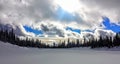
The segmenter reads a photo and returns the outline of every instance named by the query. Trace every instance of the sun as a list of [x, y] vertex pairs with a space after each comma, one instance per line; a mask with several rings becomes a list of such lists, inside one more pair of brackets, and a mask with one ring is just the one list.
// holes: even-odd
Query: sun
[[66, 11], [71, 13], [76, 11], [80, 9], [80, 5], [79, 0], [55, 0], [55, 3], [61, 7], [62, 9], [66, 10]]

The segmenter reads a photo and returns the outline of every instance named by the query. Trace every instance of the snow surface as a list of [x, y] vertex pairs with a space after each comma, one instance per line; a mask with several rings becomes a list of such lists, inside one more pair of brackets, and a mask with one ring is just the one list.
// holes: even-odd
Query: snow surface
[[119, 50], [120, 48], [106, 49], [108, 48], [96, 49], [83, 48], [79, 48], [63, 49], [45, 49], [31, 48], [21, 47], [7, 43], [0, 42], [0, 64], [119, 64], [120, 62], [120, 50]]

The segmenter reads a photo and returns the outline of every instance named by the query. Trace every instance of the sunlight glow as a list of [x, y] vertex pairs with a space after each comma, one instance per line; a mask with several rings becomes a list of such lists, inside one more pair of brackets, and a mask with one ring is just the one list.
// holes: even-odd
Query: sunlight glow
[[80, 9], [80, 5], [79, 0], [55, 0], [55, 3], [65, 10], [71, 13], [76, 11]]

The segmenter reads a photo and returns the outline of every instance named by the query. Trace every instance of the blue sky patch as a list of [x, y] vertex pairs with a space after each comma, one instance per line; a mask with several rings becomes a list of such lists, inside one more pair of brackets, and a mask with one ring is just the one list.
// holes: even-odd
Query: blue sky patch
[[106, 30], [111, 30], [117, 33], [120, 32], [120, 26], [114, 23], [111, 23], [109, 18], [105, 17], [103, 19], [103, 25], [104, 25]]
[[66, 30], [69, 30], [80, 34], [81, 32], [81, 30], [79, 29], [74, 29], [70, 27], [67, 27]]
[[27, 32], [31, 32], [37, 35], [42, 34], [44, 33], [40, 30], [34, 29], [32, 29], [32, 28], [27, 26], [23, 26], [24, 28]]

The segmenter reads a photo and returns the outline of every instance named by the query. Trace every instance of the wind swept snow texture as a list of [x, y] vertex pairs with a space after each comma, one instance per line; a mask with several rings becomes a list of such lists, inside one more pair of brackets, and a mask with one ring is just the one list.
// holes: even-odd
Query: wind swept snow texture
[[112, 49], [108, 49], [104, 50], [102, 49], [98, 51], [96, 49], [80, 48], [64, 49], [45, 49], [29, 48], [25, 48], [12, 45], [12, 44], [0, 42], [0, 64], [118, 64], [120, 63], [119, 58], [120, 60], [120, 51], [118, 51], [114, 48]]

